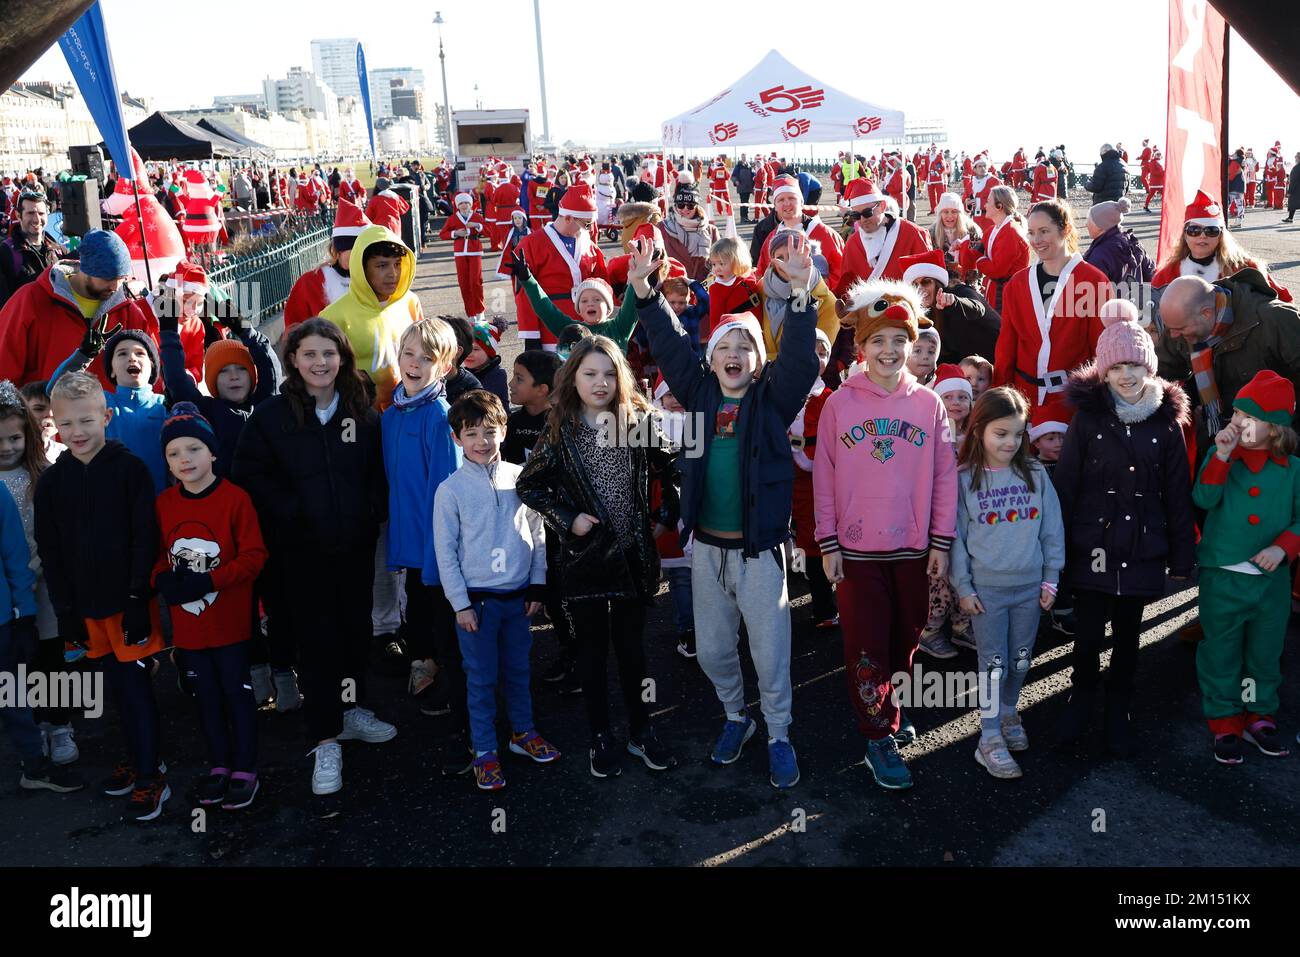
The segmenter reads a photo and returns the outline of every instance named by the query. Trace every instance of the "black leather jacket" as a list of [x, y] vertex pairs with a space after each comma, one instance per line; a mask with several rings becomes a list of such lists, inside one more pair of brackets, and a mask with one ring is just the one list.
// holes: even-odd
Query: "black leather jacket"
[[[562, 595], [567, 599], [606, 599], [630, 596], [651, 605], [658, 590], [660, 574], [659, 556], [650, 530], [655, 522], [673, 528], [677, 526], [679, 477], [675, 467], [676, 454], [657, 424], [650, 424], [651, 441], [633, 447], [630, 480], [633, 486], [633, 543], [626, 552], [618, 545], [611, 519], [588, 474], [571, 426], [565, 423], [558, 445], [545, 440], [538, 443], [515, 484], [522, 502], [539, 514], [560, 542], [557, 555]], [[582, 512], [596, 517], [600, 522], [587, 534], [579, 537], [570, 530], [574, 520]], [[649, 484], [656, 480], [661, 483], [663, 505], [651, 514]]]

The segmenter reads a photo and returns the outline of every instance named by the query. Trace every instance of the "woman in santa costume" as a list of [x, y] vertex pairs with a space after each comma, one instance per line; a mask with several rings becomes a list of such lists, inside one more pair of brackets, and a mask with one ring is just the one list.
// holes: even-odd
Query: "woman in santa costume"
[[987, 218], [988, 197], [991, 190], [1003, 184], [997, 177], [989, 173], [989, 161], [986, 155], [980, 154], [972, 164], [972, 177], [965, 191], [964, 200], [968, 210], [979, 226], [984, 227], [983, 220]]
[[[926, 176], [927, 193], [932, 216], [937, 212], [937, 204], [941, 202], [947, 187], [949, 170], [943, 154], [933, 147], [928, 160]], [[960, 206], [960, 197], [957, 198]]]
[[935, 222], [929, 232], [932, 249], [942, 253], [942, 260], [954, 277], [965, 281], [965, 274], [974, 268], [962, 265], [960, 257], [964, 244], [977, 243], [982, 239], [979, 227], [965, 214], [959, 194], [946, 192], [938, 197]]
[[1144, 179], [1146, 187], [1146, 196], [1144, 204], [1144, 211], [1150, 212], [1150, 204], [1153, 199], [1160, 197], [1163, 192], [1165, 179], [1165, 170], [1160, 149], [1153, 149], [1148, 162]]
[[[573, 288], [591, 277], [607, 279], [607, 268], [602, 252], [591, 238], [590, 227], [596, 215], [596, 199], [587, 184], [579, 183], [566, 191], [558, 206], [556, 219], [533, 231], [520, 242], [518, 247], [535, 279], [555, 305], [571, 318], [578, 319], [571, 295]], [[555, 336], [542, 326], [523, 292], [516, 294], [518, 330], [526, 349], [544, 348], [552, 352], [555, 347]]]
[[1152, 288], [1161, 289], [1180, 276], [1196, 275], [1211, 283], [1233, 275], [1244, 267], [1253, 268], [1263, 273], [1279, 299], [1286, 302], [1293, 301], [1290, 291], [1276, 283], [1267, 271], [1265, 263], [1252, 258], [1236, 241], [1228, 230], [1219, 204], [1199, 189], [1195, 198], [1185, 211], [1183, 228], [1177, 245], [1156, 271], [1152, 280]]
[[474, 198], [469, 192], [459, 192], [455, 199], [456, 211], [447, 218], [439, 235], [440, 239], [452, 242], [457, 276], [466, 315], [473, 323], [481, 319], [484, 309], [482, 272], [483, 238], [488, 232], [488, 226], [481, 214], [474, 210]]
[[1008, 187], [1002, 186], [990, 192], [987, 221], [981, 242], [966, 245], [961, 252], [962, 263], [984, 277], [986, 298], [995, 311], [1001, 312], [1006, 286], [1012, 277], [1028, 266], [1030, 261], [1029, 248], [1025, 235], [1025, 221], [1018, 211], [1018, 198], [1016, 193]]
[[1032, 175], [1030, 204], [1035, 203], [1056, 197], [1057, 188], [1057, 172], [1045, 155], [1037, 163], [1033, 169]]
[[910, 177], [902, 163], [900, 155], [896, 153], [889, 155], [887, 162], [890, 170], [885, 182], [885, 194], [893, 199], [900, 209], [900, 219], [905, 219], [909, 201], [907, 194], [910, 184]]
[[614, 180], [610, 162], [603, 162], [601, 172], [597, 175], [595, 191], [597, 203], [597, 224], [599, 229], [609, 229], [616, 228], [617, 223], [614, 215], [618, 205]]
[[1099, 315], [1101, 305], [1113, 297], [1113, 288], [1104, 273], [1083, 261], [1070, 205], [1059, 198], [1032, 206], [1028, 219], [1028, 241], [1039, 262], [1017, 272], [1003, 290], [1002, 321], [995, 354], [993, 386], [1013, 386], [1029, 400], [1030, 412], [1066, 390], [1070, 371], [1094, 357], [1097, 340], [1103, 328]]
[[800, 232], [808, 239], [811, 255], [825, 258], [828, 275], [824, 278], [831, 287], [835, 288], [840, 276], [843, 253], [843, 243], [839, 235], [829, 228], [816, 213], [809, 215], [804, 211], [802, 197], [797, 181], [789, 177], [784, 177], [778, 180], [772, 194], [777, 226], [763, 242], [756, 269], [760, 275], [764, 273], [770, 260], [769, 250], [772, 237], [780, 230], [795, 230]]
[[904, 257], [916, 254], [932, 248], [928, 234], [916, 224], [888, 213], [885, 204], [885, 197], [871, 178], [852, 180], [846, 187], [845, 199], [851, 213], [858, 217], [853, 233], [844, 245], [837, 278], [831, 278], [831, 285], [837, 297], [843, 299], [850, 285], [856, 280], [881, 279], [901, 280], [904, 270], [899, 261]]
[[371, 223], [358, 206], [346, 199], [339, 200], [326, 263], [300, 276], [291, 290], [284, 311], [284, 334], [306, 319], [320, 316], [326, 307], [344, 296], [349, 289], [351, 252], [357, 236]]
[[346, 200], [360, 207], [365, 202], [366, 190], [356, 179], [353, 167], [346, 167], [339, 188], [339, 197], [340, 201]]
[[221, 213], [220, 198], [208, 182], [203, 172], [197, 168], [186, 169], [184, 176], [186, 187], [184, 202], [184, 216], [181, 232], [187, 249], [192, 256], [195, 250], [209, 249], [215, 245], [224, 229], [224, 223]]

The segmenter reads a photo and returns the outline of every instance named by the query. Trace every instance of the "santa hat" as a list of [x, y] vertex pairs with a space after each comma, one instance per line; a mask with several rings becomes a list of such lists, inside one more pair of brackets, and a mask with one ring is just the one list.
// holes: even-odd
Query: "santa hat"
[[989, 165], [989, 160], [986, 155], [980, 154], [975, 157], [972, 162], [972, 167], [982, 165], [986, 167]]
[[[340, 198], [337, 210], [332, 234], [335, 249], [340, 250], [350, 247], [362, 230], [371, 224], [360, 207], [349, 200]], [[340, 244], [340, 240], [352, 240], [344, 246]]]
[[947, 209], [951, 209], [959, 212], [963, 210], [962, 200], [960, 196], [954, 192], [946, 191], [941, 194], [936, 212], [940, 213]]
[[797, 182], [794, 178], [787, 176], [782, 176], [776, 180], [776, 184], [772, 194], [772, 201], [785, 194], [791, 194], [797, 197], [802, 203], [802, 195]]
[[694, 176], [689, 170], [683, 169], [677, 175], [677, 180], [678, 184], [694, 186], [695, 181]]
[[663, 396], [669, 393], [671, 389], [663, 378], [662, 373], [657, 373], [653, 391], [653, 399], [658, 402], [662, 400]]
[[189, 294], [207, 295], [209, 289], [208, 277], [205, 272], [200, 266], [188, 261], [182, 261], [177, 264], [174, 272], [166, 282], [168, 288]]
[[401, 217], [411, 209], [410, 205], [402, 196], [390, 191], [384, 191], [374, 196], [368, 205], [371, 215], [371, 224], [384, 226], [399, 237], [402, 233]]
[[949, 280], [948, 272], [944, 262], [944, 253], [940, 250], [930, 250], [922, 253], [899, 258], [899, 263], [904, 269], [903, 282], [913, 284], [924, 278], [930, 278], [936, 280], [941, 286], [946, 286]]
[[1221, 227], [1225, 225], [1221, 209], [1218, 203], [1203, 191], [1198, 190], [1192, 203], [1186, 207], [1184, 225], [1219, 226]]
[[884, 198], [873, 180], [863, 178], [859, 178], [850, 182], [846, 187], [844, 193], [844, 201], [850, 209], [856, 209], [866, 205], [881, 202]]
[[1243, 387], [1238, 391], [1233, 404], [1234, 408], [1256, 419], [1280, 426], [1290, 426], [1295, 414], [1296, 403], [1294, 387], [1291, 381], [1268, 369], [1259, 372]]
[[739, 314], [725, 314], [721, 317], [718, 325], [713, 329], [706, 347], [706, 361], [711, 363], [712, 355], [721, 339], [732, 331], [738, 329], [746, 333], [752, 340], [754, 344], [758, 368], [763, 365], [766, 355], [762, 332], [757, 320], [751, 313], [741, 313]]
[[476, 344], [478, 344], [487, 355], [490, 360], [498, 355], [497, 348], [500, 334], [495, 325], [488, 323], [475, 323], [472, 328], [473, 337]]
[[597, 291], [611, 313], [614, 308], [614, 299], [611, 285], [605, 280], [598, 277], [592, 277], [584, 280], [572, 289], [572, 299], [576, 307], [582, 292], [589, 290]]
[[1102, 304], [1097, 314], [1104, 327], [1098, 339], [1095, 351], [1097, 368], [1103, 375], [1113, 366], [1120, 363], [1141, 365], [1145, 367], [1150, 375], [1156, 375], [1157, 363], [1153, 339], [1141, 326], [1137, 307], [1130, 301], [1123, 299], [1111, 299]]
[[951, 392], [964, 392], [968, 398], [973, 398], [973, 389], [959, 365], [948, 363], [938, 365], [935, 374], [935, 378], [931, 388], [941, 397]]
[[204, 356], [204, 380], [210, 395], [214, 397], [218, 395], [218, 377], [222, 369], [230, 365], [240, 365], [248, 371], [251, 381], [250, 391], [256, 388], [258, 378], [256, 366], [249, 349], [236, 339], [223, 339], [215, 342], [206, 349]]
[[1043, 436], [1050, 433], [1064, 433], [1068, 431], [1069, 423], [1073, 415], [1073, 409], [1063, 401], [1055, 401], [1035, 408], [1031, 416], [1028, 433], [1031, 443], [1035, 443]]
[[594, 194], [588, 185], [584, 182], [580, 181], [565, 192], [559, 203], [559, 214], [592, 221], [596, 216], [597, 208]]

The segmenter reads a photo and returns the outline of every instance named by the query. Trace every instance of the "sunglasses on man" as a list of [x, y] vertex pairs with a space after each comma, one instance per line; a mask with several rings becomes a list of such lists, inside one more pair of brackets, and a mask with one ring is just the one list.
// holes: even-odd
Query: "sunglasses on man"
[[1190, 237], [1199, 237], [1204, 235], [1210, 238], [1215, 238], [1221, 235], [1222, 231], [1221, 227], [1217, 226], [1203, 226], [1196, 224], [1189, 224], [1184, 227], [1184, 234]]

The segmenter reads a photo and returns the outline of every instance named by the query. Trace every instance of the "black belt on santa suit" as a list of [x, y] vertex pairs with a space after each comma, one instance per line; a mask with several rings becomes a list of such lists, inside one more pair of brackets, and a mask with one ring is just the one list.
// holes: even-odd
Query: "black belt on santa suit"
[[1015, 373], [1027, 382], [1038, 387], [1046, 389], [1050, 393], [1064, 392], [1068, 383], [1069, 373], [1065, 370], [1056, 370], [1048, 372], [1046, 376], [1040, 378], [1029, 374], [1018, 368]]
[[1001, 313], [1003, 293], [1005, 287], [1010, 280], [1010, 276], [1002, 279], [992, 278], [988, 279], [993, 286], [994, 294], [992, 297], [994, 311]]
[[789, 436], [791, 448], [795, 450], [809, 449], [815, 447], [817, 439], [815, 435], [811, 437], [807, 437], [791, 435]]

